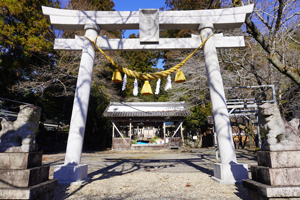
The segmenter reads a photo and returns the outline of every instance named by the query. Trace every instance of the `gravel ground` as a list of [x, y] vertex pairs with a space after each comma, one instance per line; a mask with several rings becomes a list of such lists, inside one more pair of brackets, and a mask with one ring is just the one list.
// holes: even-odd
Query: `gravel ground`
[[[211, 179], [213, 172], [213, 163], [216, 162], [214, 150], [210, 149], [198, 149], [196, 150], [182, 151], [124, 152], [107, 151], [103, 152], [83, 153], [82, 158], [82, 163], [89, 163], [89, 172], [90, 181], [87, 182], [80, 186], [72, 185], [59, 185], [54, 192], [54, 199], [60, 200], [63, 199], [126, 199], [235, 199], [249, 199], [247, 191], [241, 184], [231, 185], [223, 185], [216, 182]], [[51, 164], [50, 173], [50, 178], [53, 178], [53, 165], [62, 164], [64, 160], [64, 154], [45, 154], [43, 158], [43, 164]], [[256, 165], [256, 158], [253, 151], [245, 150], [238, 150], [237, 153], [238, 162], [252, 164]]]

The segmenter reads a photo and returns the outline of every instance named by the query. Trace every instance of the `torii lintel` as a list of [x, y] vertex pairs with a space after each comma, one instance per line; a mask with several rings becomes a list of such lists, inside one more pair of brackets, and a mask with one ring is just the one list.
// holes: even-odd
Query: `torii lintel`
[[[85, 11], [73, 10], [59, 9], [43, 6], [42, 9], [44, 15], [48, 16], [52, 24], [56, 29], [67, 30], [83, 30], [85, 24], [96, 24], [101, 27], [101, 30], [116, 30], [139, 29], [140, 18], [144, 10], [158, 10], [156, 9], [140, 9], [140, 11]], [[159, 29], [190, 29], [197, 30], [199, 25], [205, 22], [211, 22], [215, 29], [219, 29], [240, 28], [244, 22], [246, 16], [252, 13], [254, 5], [252, 4], [247, 6], [221, 9], [201, 10], [177, 11], [159, 11], [158, 17]], [[153, 14], [153, 13], [146, 13], [146, 15]]]
[[[139, 39], [109, 39], [104, 36], [98, 38], [96, 44], [103, 50], [189, 50], [195, 49], [202, 41], [199, 36], [193, 34], [191, 38], [159, 38], [159, 29], [198, 29], [200, 24], [208, 22], [212, 23], [213, 27], [217, 29], [239, 28], [245, 20], [245, 17], [251, 13], [253, 9], [253, 5], [249, 5], [242, 7], [221, 9], [205, 10], [179, 11], [160, 11], [157, 9], [141, 9], [138, 11], [86, 11], [58, 9], [47, 7], [42, 7], [44, 14], [49, 17], [52, 25], [57, 29], [70, 30], [77, 30], [84, 29], [85, 24], [94, 24], [100, 27], [101, 30], [140, 29]], [[216, 48], [239, 48], [245, 46], [244, 37], [224, 37], [221, 33], [214, 36]], [[85, 38], [76, 36], [75, 39], [55, 39], [54, 49], [59, 50], [82, 50], [84, 46], [84, 42]], [[89, 38], [93, 40], [94, 38]]]

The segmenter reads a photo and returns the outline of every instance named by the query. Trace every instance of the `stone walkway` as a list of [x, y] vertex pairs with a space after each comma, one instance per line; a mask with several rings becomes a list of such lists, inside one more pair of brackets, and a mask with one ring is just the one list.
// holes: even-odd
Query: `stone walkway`
[[[121, 152], [113, 151], [94, 152], [82, 154], [82, 163], [89, 164], [88, 175], [92, 180], [80, 186], [59, 185], [55, 190], [55, 199], [248, 199], [247, 191], [243, 188], [241, 184], [231, 185], [221, 185], [209, 178], [213, 175], [213, 163], [217, 162], [215, 157], [215, 153], [213, 149], [190, 149], [192, 150], [176, 151], [178, 150], [166, 151], [136, 152], [132, 151]], [[52, 178], [54, 165], [63, 164], [65, 153], [43, 155], [43, 164], [50, 164], [50, 178]], [[236, 150], [238, 162], [256, 165], [256, 159], [255, 152], [248, 150]]]

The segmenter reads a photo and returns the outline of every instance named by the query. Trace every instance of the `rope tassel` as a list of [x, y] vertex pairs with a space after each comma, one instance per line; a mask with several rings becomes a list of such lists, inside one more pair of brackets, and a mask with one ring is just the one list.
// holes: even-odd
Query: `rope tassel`
[[123, 79], [122, 91], [124, 91], [126, 88], [127, 80], [127, 76], [125, 73]]
[[186, 81], [186, 79], [183, 72], [182, 73], [181, 69], [178, 69], [175, 77], [175, 82], [177, 83], [181, 83]]
[[167, 82], [164, 89], [165, 89], [166, 92], [167, 90], [172, 88], [171, 80], [171, 76], [169, 75], [168, 74], [167, 81]]
[[122, 82], [122, 79], [120, 71], [117, 69], [113, 72], [112, 80], [113, 82], [118, 83]]
[[149, 83], [149, 81], [145, 81], [145, 82], [142, 89], [141, 94], [146, 95], [152, 95], [153, 93], [151, 87]]
[[138, 95], [138, 83], [137, 79], [135, 79], [134, 84], [133, 95], [136, 96]]
[[161, 79], [159, 78], [156, 84], [156, 89], [155, 94], [158, 95], [160, 91], [160, 89]]

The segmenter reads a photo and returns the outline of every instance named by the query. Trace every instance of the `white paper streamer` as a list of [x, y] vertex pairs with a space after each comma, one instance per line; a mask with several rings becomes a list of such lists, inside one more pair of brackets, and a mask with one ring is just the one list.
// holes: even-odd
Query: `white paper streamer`
[[127, 80], [127, 76], [125, 73], [123, 79], [122, 91], [124, 91], [126, 88]]
[[167, 90], [172, 88], [171, 81], [171, 77], [172, 76], [168, 75], [166, 84], [164, 89], [165, 89], [166, 92]]
[[136, 96], [138, 95], [138, 83], [137, 79], [135, 79], [134, 84], [133, 95]]
[[155, 94], [158, 95], [160, 91], [160, 89], [161, 79], [159, 78], [156, 84], [156, 89]]

